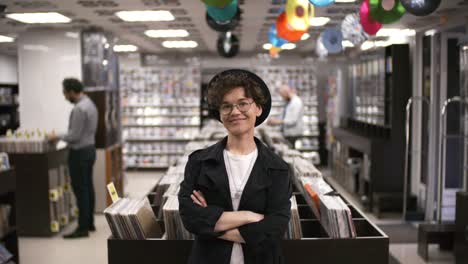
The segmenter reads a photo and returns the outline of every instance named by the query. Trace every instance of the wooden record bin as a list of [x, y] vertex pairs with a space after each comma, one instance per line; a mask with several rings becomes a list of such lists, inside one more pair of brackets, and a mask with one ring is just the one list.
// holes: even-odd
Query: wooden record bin
[[13, 256], [12, 260], [16, 263], [19, 264], [18, 234], [17, 230], [16, 221], [16, 181], [15, 170], [11, 168], [0, 172], [0, 205], [7, 205], [11, 206], [10, 212], [8, 218], [8, 228], [2, 232], [0, 230], [0, 244], [5, 246], [5, 247]]
[[58, 233], [74, 219], [76, 218], [77, 214], [76, 200], [72, 192], [67, 162], [68, 152], [67, 148], [43, 153], [13, 153], [9, 154], [10, 162], [15, 168], [16, 172], [16, 178], [17, 230], [19, 235], [24, 236], [51, 236]]
[[[283, 240], [282, 245], [286, 264], [308, 264], [316, 260], [329, 264], [340, 264], [350, 262], [363, 264], [388, 263], [389, 255], [389, 238], [377, 227], [366, 218], [358, 209], [343, 198], [351, 210], [357, 234], [357, 238], [333, 239], [329, 237], [307, 204], [302, 194], [296, 190], [293, 194], [297, 200], [303, 236], [301, 240]], [[117, 240], [110, 237], [108, 241], [108, 264], [125, 264], [134, 263], [137, 258], [139, 264], [163, 263], [168, 264], [186, 264], [191, 250], [193, 240], [166, 240], [160, 239], [138, 240]], [[156, 205], [153, 209], [156, 215], [160, 209]], [[154, 197], [155, 193], [149, 193], [150, 202]]]

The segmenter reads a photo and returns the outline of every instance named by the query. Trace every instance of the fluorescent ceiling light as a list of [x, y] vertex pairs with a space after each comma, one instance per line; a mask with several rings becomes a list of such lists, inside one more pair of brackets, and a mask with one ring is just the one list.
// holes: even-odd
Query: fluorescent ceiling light
[[145, 10], [147, 11], [120, 11], [115, 13], [119, 18], [125, 21], [130, 22], [155, 21], [171, 21], [175, 20], [175, 18], [170, 11], [160, 10], [153, 11], [149, 10]]
[[309, 19], [310, 26], [314, 26], [316, 27], [323, 26], [329, 22], [330, 20], [330, 18], [326, 17], [313, 17]]
[[374, 47], [374, 42], [370, 41], [366, 41], [362, 43], [360, 48], [362, 49], [360, 50], [368, 50]]
[[435, 35], [437, 31], [434, 29], [430, 29], [432, 30], [429, 30], [425, 32], [425, 36], [431, 36]]
[[304, 33], [301, 38], [301, 40], [308, 40], [306, 39], [310, 38], [310, 34], [306, 33]]
[[190, 40], [191, 41], [163, 41], [162, 43], [163, 47], [168, 48], [194, 48], [198, 46], [198, 43], [194, 41]]
[[146, 30], [145, 33], [148, 36], [154, 38], [166, 38], [181, 37], [185, 37], [189, 36], [189, 32], [187, 30], [183, 29], [168, 29], [164, 30]]
[[295, 48], [296, 48], [296, 44], [292, 43], [286, 43], [285, 45], [284, 43], [281, 47], [281, 49], [287, 50], [291, 50]]
[[134, 52], [138, 50], [138, 47], [134, 45], [114, 45], [113, 49], [115, 53], [116, 52]]
[[356, 2], [356, 0], [335, 0], [335, 3], [351, 3]]
[[43, 12], [41, 13], [16, 13], [6, 14], [6, 17], [19, 21], [23, 23], [33, 24], [54, 23], [67, 23], [71, 22], [71, 19], [59, 13], [55, 12]]
[[415, 30], [410, 29], [406, 29], [388, 28], [382, 28], [377, 32], [376, 36], [381, 37], [389, 37], [400, 36], [398, 37], [405, 36], [413, 36], [416, 34]]
[[346, 48], [350, 48], [355, 46], [354, 45], [351, 41], [347, 40], [343, 40], [342, 42], [342, 46]]
[[0, 35], [0, 43], [11, 42], [15, 41], [14, 40], [14, 38], [2, 35]]
[[463, 49], [464, 51], [468, 50], [468, 46], [464, 46]]
[[272, 48], [272, 44], [268, 43], [264, 43], [266, 44], [263, 44], [263, 49], [268, 50], [270, 50]]

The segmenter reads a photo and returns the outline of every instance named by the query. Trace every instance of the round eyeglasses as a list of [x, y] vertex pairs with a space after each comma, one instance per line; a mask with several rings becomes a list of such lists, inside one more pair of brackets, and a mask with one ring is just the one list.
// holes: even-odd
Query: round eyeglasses
[[237, 104], [229, 104], [225, 103], [221, 105], [219, 110], [222, 115], [227, 115], [231, 114], [235, 106], [240, 112], [244, 113], [248, 111], [253, 103], [254, 103], [254, 101], [250, 102], [246, 101], [242, 101]]

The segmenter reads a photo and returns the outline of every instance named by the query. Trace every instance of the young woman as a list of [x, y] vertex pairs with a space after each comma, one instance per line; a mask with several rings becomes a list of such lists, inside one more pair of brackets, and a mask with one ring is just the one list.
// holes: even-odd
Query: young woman
[[216, 144], [205, 149], [196, 151], [190, 155], [185, 171], [184, 180], [181, 184], [179, 195], [179, 207], [182, 220], [186, 229], [195, 235], [195, 239], [190, 258], [188, 263], [213, 264], [257, 264], [284, 263], [281, 251], [280, 241], [286, 230], [290, 217], [291, 181], [289, 175], [288, 165], [254, 136], [254, 128], [266, 119], [271, 107], [271, 97], [267, 86], [258, 76], [248, 71], [235, 69], [219, 73], [210, 81], [208, 89], [208, 100], [213, 109], [213, 113], [227, 130], [228, 136]]

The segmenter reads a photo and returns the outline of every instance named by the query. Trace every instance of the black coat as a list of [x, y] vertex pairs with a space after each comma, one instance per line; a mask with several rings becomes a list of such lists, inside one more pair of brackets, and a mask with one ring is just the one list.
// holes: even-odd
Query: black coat
[[[184, 180], [181, 184], [178, 196], [179, 200], [179, 208], [182, 220], [185, 228], [196, 236], [189, 261], [190, 264], [229, 264], [233, 242], [216, 238], [224, 232], [214, 232], [215, 225], [221, 215], [225, 211], [233, 211], [228, 180], [223, 154], [227, 141], [227, 137], [216, 144], [205, 149], [196, 151], [190, 155], [185, 170]], [[245, 225], [238, 228], [239, 231], [246, 243], [242, 245], [245, 264], [269, 264], [284, 263], [280, 243], [289, 223], [290, 215], [290, 200], [292, 188], [288, 165], [255, 137], [258, 152], [258, 156], [242, 194], [238, 210], [247, 210], [262, 214], [266, 217], [262, 221]], [[190, 197], [193, 190], [200, 190], [206, 199], [208, 206], [204, 208], [195, 204]]]

